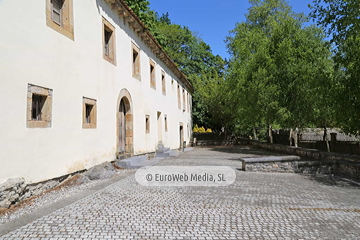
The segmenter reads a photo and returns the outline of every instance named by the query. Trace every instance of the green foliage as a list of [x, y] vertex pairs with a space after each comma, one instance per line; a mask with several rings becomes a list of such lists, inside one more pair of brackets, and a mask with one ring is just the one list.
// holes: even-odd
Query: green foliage
[[336, 0], [314, 0], [313, 10], [311, 16], [316, 19], [319, 25], [325, 28], [334, 46], [333, 50], [336, 74], [334, 74], [335, 84], [332, 94], [334, 99], [336, 122], [346, 131], [353, 134], [359, 134], [360, 128], [360, 66], [359, 62], [360, 50], [360, 0], [348, 0], [344, 1]]
[[319, 103], [318, 93], [320, 89], [324, 95], [321, 99], [325, 99], [325, 87], [329, 82], [331, 69], [330, 52], [327, 44], [324, 40], [324, 35], [320, 29], [314, 26], [304, 27], [305, 17], [301, 14], [294, 13], [285, 0], [250, 0], [251, 5], [246, 22], [239, 23], [227, 39], [227, 46], [231, 56], [229, 67], [229, 81], [233, 87], [230, 93], [237, 102], [236, 114], [239, 120], [237, 126], [256, 128], [256, 126], [264, 126], [276, 124], [290, 128], [306, 126], [319, 120], [323, 115], [324, 105]]

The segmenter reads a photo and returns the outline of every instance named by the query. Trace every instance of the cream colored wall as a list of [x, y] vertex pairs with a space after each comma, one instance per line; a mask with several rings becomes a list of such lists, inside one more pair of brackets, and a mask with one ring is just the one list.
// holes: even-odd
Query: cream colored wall
[[[0, 184], [9, 178], [24, 177], [27, 182], [36, 182], [60, 176], [104, 162], [114, 160], [116, 153], [116, 116], [118, 95], [123, 88], [128, 89], [132, 98], [133, 113], [134, 155], [154, 151], [158, 143], [157, 111], [162, 112], [162, 117], [166, 114], [168, 118], [168, 132], [162, 129], [163, 142], [166, 147], [179, 148], [179, 123], [183, 122], [185, 140], [189, 142], [186, 126], [191, 122], [191, 114], [177, 107], [177, 82], [171, 91], [171, 79], [176, 77], [147, 47], [127, 24], [113, 12], [109, 6], [102, 1], [73, 1], [74, 17], [74, 41], [46, 26], [45, 1], [2, 0], [0, 4], [0, 72], [1, 91], [0, 98], [0, 133], [0, 163]], [[32, 129], [26, 127], [26, 100], [28, 83], [53, 89], [52, 122], [51, 128], [38, 128]], [[116, 27], [116, 51], [117, 67], [102, 58], [102, 15]], [[97, 129], [82, 129], [82, 96], [97, 100]], [[140, 47], [141, 73], [141, 81], [132, 77], [131, 59], [132, 55], [131, 40]], [[156, 90], [150, 87], [149, 57], [156, 62]], [[166, 96], [162, 95], [161, 78], [161, 69], [166, 73]], [[150, 135], [145, 133], [145, 114], [151, 115]]]

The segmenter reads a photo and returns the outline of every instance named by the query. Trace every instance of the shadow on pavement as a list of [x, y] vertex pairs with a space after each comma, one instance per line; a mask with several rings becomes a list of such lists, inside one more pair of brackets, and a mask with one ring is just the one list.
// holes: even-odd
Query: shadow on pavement
[[313, 174], [311, 175], [307, 175], [309, 179], [317, 182], [324, 185], [333, 186], [352, 188], [360, 188], [360, 182], [357, 182], [353, 180], [341, 177], [342, 176], [328, 175], [317, 174]]
[[250, 155], [269, 156], [279, 155], [279, 154], [274, 152], [270, 152], [263, 150], [258, 149], [249, 147], [250, 146], [242, 145], [238, 145], [240, 146], [235, 146], [229, 147], [231, 146], [221, 147], [210, 147], [209, 145], [211, 151], [215, 151], [225, 153], [241, 154]]

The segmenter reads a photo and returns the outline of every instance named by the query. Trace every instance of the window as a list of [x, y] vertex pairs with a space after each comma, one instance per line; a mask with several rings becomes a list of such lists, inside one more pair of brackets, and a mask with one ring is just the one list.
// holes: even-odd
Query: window
[[133, 77], [138, 79], [139, 80], [141, 79], [140, 70], [140, 50], [136, 45], [132, 43], [132, 75]]
[[189, 113], [190, 111], [190, 96], [188, 92], [187, 94], [188, 108], [187, 109]]
[[104, 33], [104, 54], [107, 56], [109, 56], [109, 43], [111, 38], [112, 32], [105, 28]]
[[71, 39], [74, 40], [74, 36], [73, 15], [73, 0], [46, 0], [46, 23], [49, 27]]
[[44, 105], [46, 100], [46, 96], [39, 95], [35, 94], [33, 94], [32, 101], [31, 119], [31, 120], [36, 121], [41, 121], [42, 119], [42, 113]]
[[167, 116], [167, 115], [164, 116], [165, 128], [165, 132], [169, 131], [168, 130]]
[[85, 104], [85, 123], [91, 123], [93, 119], [91, 115], [93, 115], [90, 113], [92, 113], [94, 105], [89, 104]]
[[151, 116], [147, 115], [146, 114], [145, 119], [146, 133], [150, 133], [150, 117]]
[[184, 88], [182, 93], [183, 97], [183, 110], [185, 113], [186, 109], [186, 100], [185, 95], [185, 91]]
[[97, 119], [96, 106], [96, 100], [84, 97], [83, 98], [83, 122], [82, 127], [87, 129], [90, 128], [96, 128]]
[[161, 75], [162, 83], [162, 91], [163, 95], [166, 95], [166, 86], [165, 77], [165, 73], [163, 70]]
[[178, 83], [178, 90], [177, 88], [178, 98], [178, 108], [181, 109], [181, 103], [180, 90], [180, 86]]
[[103, 18], [103, 58], [113, 64], [116, 65], [115, 48], [115, 29], [107, 20]]
[[174, 85], [174, 79], [172, 79], [171, 83], [172, 89], [172, 93], [174, 93], [174, 87], [175, 83]]
[[155, 69], [155, 64], [154, 62], [150, 60], [150, 86], [155, 89], [156, 89], [156, 84]]
[[27, 104], [27, 128], [47, 128], [51, 127], [51, 123], [52, 101], [52, 96], [53, 90], [45, 88], [29, 84], [28, 83]]
[[52, 18], [53, 22], [54, 22], [60, 26], [61, 26], [61, 14], [62, 4], [63, 6], [62, 0], [52, 0]]

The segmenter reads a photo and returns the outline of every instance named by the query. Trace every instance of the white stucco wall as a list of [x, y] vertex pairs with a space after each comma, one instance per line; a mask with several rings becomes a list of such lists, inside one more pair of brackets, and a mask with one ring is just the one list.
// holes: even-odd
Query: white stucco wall
[[[115, 160], [117, 131], [116, 126], [116, 114], [119, 94], [122, 89], [127, 89], [132, 99], [133, 113], [134, 155], [155, 151], [158, 141], [158, 133], [157, 112], [167, 115], [169, 132], [165, 132], [164, 121], [162, 119], [162, 141], [166, 147], [178, 148], [180, 143], [179, 130], [179, 123], [182, 122], [184, 127], [184, 140], [189, 142], [188, 127], [191, 123], [191, 113], [178, 109], [177, 96], [178, 79], [150, 50], [127, 24], [101, 0], [95, 1], [73, 1], [74, 19], [74, 42], [46, 25], [45, 0], [40, 1], [1, 0], [0, 5], [0, 79], [1, 86], [0, 103], [0, 119], [0, 184], [9, 178], [24, 177], [27, 182], [36, 182], [60, 176], [98, 164], [105, 161]], [[53, 90], [52, 118], [51, 128], [26, 128], [27, 90], [28, 83]], [[115, 27], [117, 67], [103, 59], [102, 32], [102, 15]], [[97, 99], [97, 129], [82, 129], [82, 97]], [[132, 41], [140, 47], [141, 81], [132, 77]], [[149, 57], [156, 63], [156, 90], [150, 87]], [[161, 70], [166, 73], [166, 96], [162, 95]], [[150, 115], [150, 134], [145, 134], [145, 115]], [[174, 90], [171, 85], [171, 79], [175, 79]]]

